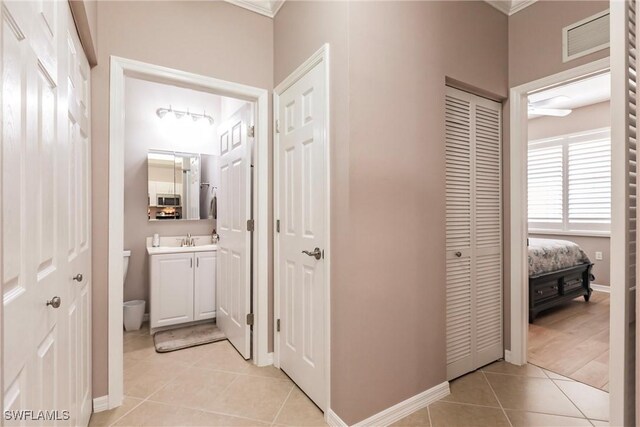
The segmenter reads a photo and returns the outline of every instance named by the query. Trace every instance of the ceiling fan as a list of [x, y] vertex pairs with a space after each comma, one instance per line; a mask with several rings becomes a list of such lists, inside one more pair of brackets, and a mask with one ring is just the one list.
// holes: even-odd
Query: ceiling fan
[[554, 116], [555, 117], [564, 117], [572, 113], [572, 109], [560, 108], [549, 108], [548, 106], [556, 104], [560, 102], [565, 102], [570, 100], [570, 98], [566, 96], [558, 96], [534, 102], [528, 102], [528, 114], [531, 115]]

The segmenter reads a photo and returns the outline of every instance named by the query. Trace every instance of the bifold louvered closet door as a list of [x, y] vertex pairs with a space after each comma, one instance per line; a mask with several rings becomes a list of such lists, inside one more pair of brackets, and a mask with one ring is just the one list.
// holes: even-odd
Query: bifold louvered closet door
[[503, 353], [502, 336], [502, 250], [501, 157], [501, 104], [455, 89], [446, 87], [446, 216], [447, 378], [453, 379], [502, 357]]

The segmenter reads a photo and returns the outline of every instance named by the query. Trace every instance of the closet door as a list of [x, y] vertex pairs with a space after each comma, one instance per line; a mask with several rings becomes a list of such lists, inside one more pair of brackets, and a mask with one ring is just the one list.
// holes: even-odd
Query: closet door
[[502, 357], [502, 285], [501, 162], [501, 107], [498, 103], [448, 87], [446, 97], [446, 214], [447, 378], [455, 378]]

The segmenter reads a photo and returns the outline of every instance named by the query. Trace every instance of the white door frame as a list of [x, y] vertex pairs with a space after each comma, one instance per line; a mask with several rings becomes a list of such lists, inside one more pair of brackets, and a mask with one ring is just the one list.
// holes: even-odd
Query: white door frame
[[[528, 139], [527, 112], [527, 93], [606, 71], [610, 69], [610, 58], [608, 57], [515, 87], [510, 90], [510, 120], [511, 126], [509, 146], [510, 150], [510, 232], [511, 251], [509, 257], [511, 269], [510, 282], [511, 298], [510, 302], [511, 312], [511, 351], [506, 353], [506, 361], [520, 366], [527, 362], [528, 314], [528, 260], [526, 240], [528, 235], [527, 214], [527, 143]], [[611, 326], [610, 343], [611, 354], [610, 367], [610, 420], [622, 419], [623, 414], [616, 413], [624, 406], [623, 380], [615, 381], [619, 376], [616, 372], [624, 367], [623, 358], [616, 357], [620, 352], [615, 349], [625, 349], [624, 336], [624, 321], [615, 313], [622, 312], [626, 303], [623, 291], [615, 291], [625, 283], [611, 282], [610, 317]], [[624, 233], [620, 234], [619, 229], [625, 225], [613, 220], [620, 217], [620, 210], [625, 210], [625, 203], [612, 203], [611, 246], [613, 255], [611, 268], [612, 278], [618, 277], [614, 270], [619, 268], [614, 260], [624, 258]], [[616, 177], [612, 174], [612, 200], [619, 200], [627, 177]], [[612, 119], [612, 145], [614, 142], [614, 127], [621, 124]]]
[[[329, 45], [327, 42], [274, 89], [273, 99], [274, 139], [274, 153], [278, 153], [278, 148], [280, 143], [277, 125], [280, 95], [304, 76], [318, 64], [322, 64], [325, 83], [325, 127], [324, 131], [325, 145], [325, 174], [326, 180], [325, 193], [325, 259], [325, 317], [324, 334], [326, 403], [325, 420], [331, 411], [330, 388], [330, 341], [331, 324], [330, 295], [330, 280], [331, 274], [330, 263], [331, 259], [330, 240], [330, 195], [331, 191], [330, 174], [330, 85]], [[277, 259], [278, 249], [277, 235], [274, 239], [274, 335], [274, 366], [280, 368], [280, 338], [275, 319], [280, 318], [280, 302], [279, 263]], [[280, 197], [279, 191], [280, 167], [277, 155], [274, 155], [274, 230], [276, 229], [277, 213]]]
[[110, 79], [109, 172], [109, 221], [108, 284], [109, 319], [108, 346], [108, 409], [121, 406], [123, 397], [123, 278], [124, 212], [124, 155], [125, 133], [125, 76], [128, 76], [184, 86], [194, 89], [242, 99], [255, 103], [254, 117], [256, 132], [256, 155], [254, 167], [253, 194], [255, 229], [253, 237], [253, 309], [255, 320], [253, 331], [253, 360], [256, 365], [263, 366], [271, 364], [272, 355], [268, 352], [268, 184], [269, 179], [268, 118], [268, 90], [258, 88], [115, 56], [111, 56]]

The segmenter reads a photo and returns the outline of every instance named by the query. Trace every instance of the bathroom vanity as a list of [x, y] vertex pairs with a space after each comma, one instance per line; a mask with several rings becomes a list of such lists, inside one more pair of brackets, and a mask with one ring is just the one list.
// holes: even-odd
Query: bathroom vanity
[[169, 326], [200, 321], [215, 318], [216, 312], [216, 267], [217, 245], [211, 243], [211, 236], [193, 236], [193, 246], [182, 246], [184, 237], [160, 237], [160, 247], [152, 247], [152, 238], [147, 238], [147, 252], [150, 258], [150, 325], [151, 333]]

